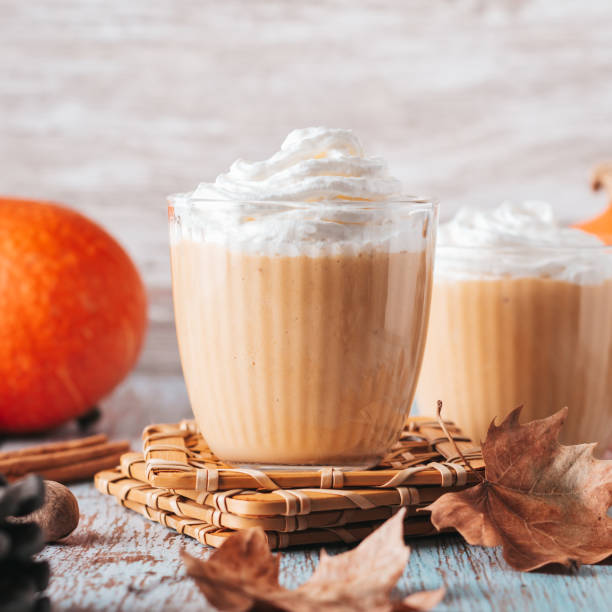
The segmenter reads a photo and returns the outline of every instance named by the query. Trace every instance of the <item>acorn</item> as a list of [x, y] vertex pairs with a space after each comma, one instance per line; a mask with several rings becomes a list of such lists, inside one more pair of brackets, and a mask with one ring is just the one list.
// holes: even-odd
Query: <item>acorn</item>
[[78, 524], [80, 515], [77, 499], [67, 487], [57, 482], [44, 480], [45, 492], [43, 505], [29, 514], [18, 518], [12, 518], [10, 522], [19, 523], [36, 523], [42, 530], [45, 543], [55, 542], [64, 538], [74, 531]]

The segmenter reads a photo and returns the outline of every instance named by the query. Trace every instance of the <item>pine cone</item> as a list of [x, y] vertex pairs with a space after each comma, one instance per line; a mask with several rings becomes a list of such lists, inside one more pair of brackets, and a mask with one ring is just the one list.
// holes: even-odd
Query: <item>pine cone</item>
[[11, 485], [0, 475], [0, 594], [0, 612], [43, 612], [51, 609], [48, 598], [40, 595], [49, 582], [49, 569], [47, 561], [33, 561], [32, 556], [41, 551], [44, 546], [44, 538], [41, 528], [34, 523], [12, 524], [9, 517], [22, 516], [31, 513], [44, 503], [45, 489], [43, 481], [39, 476], [31, 475]]

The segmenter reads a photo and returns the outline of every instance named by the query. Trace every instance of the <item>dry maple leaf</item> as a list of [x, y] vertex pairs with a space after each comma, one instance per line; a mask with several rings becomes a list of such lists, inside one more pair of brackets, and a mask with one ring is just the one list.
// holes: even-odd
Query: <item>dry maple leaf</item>
[[456, 528], [470, 544], [488, 546], [503, 545], [503, 557], [515, 570], [528, 571], [553, 563], [566, 565], [595, 563], [612, 555], [612, 519], [606, 515], [612, 503], [612, 461], [596, 460], [593, 456], [594, 444], [563, 446], [558, 441], [558, 436], [567, 414], [567, 407], [547, 418], [519, 425], [520, 407], [509, 414], [499, 427], [492, 421], [482, 448], [486, 475], [480, 484], [460, 492], [445, 494], [425, 509], [432, 511], [431, 520], [437, 529]]
[[310, 612], [318, 610], [329, 612], [369, 611], [374, 612], [407, 612], [432, 609], [444, 597], [444, 589], [415, 593], [402, 600], [391, 601], [390, 596], [409, 558], [409, 548], [403, 543], [403, 522], [405, 510], [401, 509], [353, 550], [334, 556], [321, 552], [320, 563], [310, 579], [293, 591], [279, 586], [278, 575], [280, 555], [271, 555], [264, 531], [260, 528], [241, 530], [234, 534], [204, 562], [183, 552], [182, 557], [188, 573], [211, 604], [221, 610], [240, 612], [248, 610], [276, 610], [298, 612]]

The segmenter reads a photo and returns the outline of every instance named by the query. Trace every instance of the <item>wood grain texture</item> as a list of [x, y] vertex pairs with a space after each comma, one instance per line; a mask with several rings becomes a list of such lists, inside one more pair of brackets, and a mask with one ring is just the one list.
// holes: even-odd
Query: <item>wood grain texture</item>
[[[171, 531], [119, 506], [115, 501], [100, 494], [87, 484], [72, 486], [81, 508], [81, 523], [65, 544], [48, 546], [41, 556], [50, 560], [53, 575], [49, 591], [57, 610], [182, 610], [186, 612], [210, 609], [192, 583], [185, 578], [179, 559], [179, 550], [184, 547], [192, 554], [206, 557], [210, 552], [189, 538]], [[467, 546], [457, 535], [409, 540], [413, 555], [398, 585], [398, 595], [421, 589], [432, 589], [444, 585], [449, 591], [439, 610], [460, 612], [511, 610], [550, 612], [565, 610], [609, 610], [609, 590], [612, 579], [612, 565], [602, 565], [571, 571], [525, 574], [511, 570], [502, 559], [500, 549], [483, 549]], [[319, 550], [312, 548], [283, 553], [281, 565], [281, 581], [287, 588], [294, 588], [308, 578], [317, 564]], [[343, 545], [327, 548], [333, 553], [344, 551]]]
[[256, 160], [273, 153], [291, 128], [318, 124], [353, 127], [372, 153], [384, 154], [409, 191], [439, 196], [444, 217], [461, 204], [493, 205], [506, 198], [541, 198], [554, 202], [563, 218], [584, 218], [603, 206], [604, 198], [589, 193], [588, 173], [596, 162], [612, 157], [612, 54], [609, 41], [612, 13], [608, 0], [555, 2], [551, 0], [441, 0], [437, 2], [390, 0], [357, 3], [347, 0], [289, 3], [278, 0], [171, 1], [67, 0], [60, 2], [0, 0], [0, 161], [0, 193], [60, 200], [95, 218], [117, 236], [135, 258], [150, 289], [152, 341], [147, 346], [140, 368], [180, 370], [173, 335], [165, 204], [165, 196], [213, 178], [239, 156]]
[[[150, 287], [169, 287], [165, 194], [190, 189], [202, 180], [211, 180], [239, 156], [256, 160], [275, 151], [289, 129], [317, 124], [354, 127], [370, 152], [383, 154], [411, 191], [439, 196], [445, 216], [462, 203], [494, 204], [505, 198], [545, 198], [555, 203], [564, 217], [576, 217], [596, 211], [604, 202], [588, 190], [588, 173], [594, 163], [612, 156], [612, 55], [609, 42], [612, 14], [608, 1], [500, 0], [491, 4], [480, 0], [386, 0], [357, 3], [347, 0], [289, 3], [278, 0], [171, 1], [67, 0], [60, 2], [0, 0], [0, 156], [3, 168], [0, 192], [61, 200], [93, 216], [119, 237], [136, 259]], [[167, 302], [152, 316], [167, 320]]]
[[[98, 0], [27, 1], [0, 0], [0, 193], [62, 201], [93, 217], [116, 235], [134, 257], [149, 288], [151, 325], [138, 370], [104, 404], [104, 418], [96, 427], [114, 438], [131, 437], [136, 445], [144, 424], [188, 417], [190, 412], [180, 370], [172, 320], [165, 206], [165, 195], [213, 178], [239, 156], [256, 159], [273, 153], [290, 128], [320, 124], [355, 128], [370, 152], [386, 155], [394, 172], [415, 192], [438, 195], [444, 217], [461, 204], [494, 204], [505, 198], [541, 198], [554, 202], [561, 216], [570, 220], [595, 212], [605, 202], [588, 191], [588, 172], [595, 163], [612, 157], [612, 9], [608, 0], [497, 0], [411, 0], [287, 2], [282, 1]], [[193, 554], [207, 554], [199, 545], [127, 511], [85, 484], [72, 487], [81, 505], [82, 523], [65, 545], [53, 545], [44, 551], [54, 570], [50, 591], [56, 610], [203, 610], [203, 600], [182, 574], [177, 553], [183, 545]], [[401, 581], [401, 591], [446, 585], [450, 591], [440, 610], [607, 610], [612, 582], [612, 565], [589, 566], [574, 573], [519, 574], [506, 568], [499, 551], [466, 547], [458, 537], [415, 541], [412, 560]], [[285, 554], [281, 574], [285, 586], [297, 586], [313, 571], [319, 554], [314, 549]], [[73, 425], [54, 434], [57, 439], [75, 434]]]

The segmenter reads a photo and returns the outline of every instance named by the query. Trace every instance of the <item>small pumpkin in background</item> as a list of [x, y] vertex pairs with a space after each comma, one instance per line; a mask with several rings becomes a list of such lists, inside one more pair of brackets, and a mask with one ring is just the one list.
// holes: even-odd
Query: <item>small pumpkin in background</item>
[[595, 218], [575, 225], [575, 227], [596, 235], [608, 245], [612, 245], [612, 161], [598, 165], [593, 172], [591, 182], [592, 188], [596, 191], [603, 188], [609, 199], [608, 208]]
[[146, 294], [140, 275], [128, 255], [106, 231], [79, 213], [54, 203], [0, 198], [0, 432], [35, 432], [51, 428], [84, 414], [119, 383], [133, 367], [142, 347], [146, 326]]

